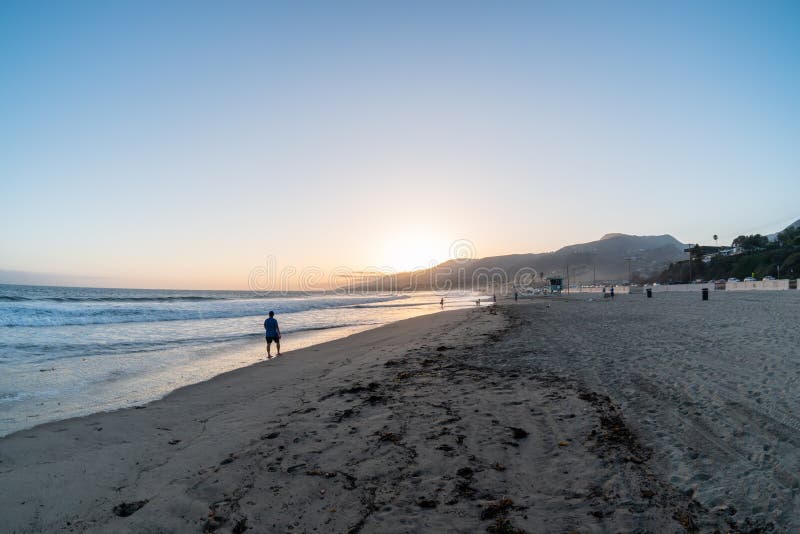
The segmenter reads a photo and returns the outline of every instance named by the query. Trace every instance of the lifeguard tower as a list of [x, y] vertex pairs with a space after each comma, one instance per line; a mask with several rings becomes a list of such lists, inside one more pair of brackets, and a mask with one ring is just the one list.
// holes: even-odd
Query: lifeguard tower
[[562, 290], [563, 286], [563, 280], [560, 276], [556, 278], [548, 278], [550, 285], [550, 294], [560, 294]]

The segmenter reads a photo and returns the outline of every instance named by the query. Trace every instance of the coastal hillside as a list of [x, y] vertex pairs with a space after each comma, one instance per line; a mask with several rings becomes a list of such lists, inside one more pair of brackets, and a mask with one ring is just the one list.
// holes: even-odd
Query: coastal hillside
[[[791, 230], [800, 230], [800, 218], [789, 225], [785, 228], [784, 228], [783, 232]], [[767, 236], [770, 242], [774, 242], [778, 240], [778, 235], [782, 232], [776, 232]]]
[[468, 288], [474, 285], [484, 286], [488, 280], [495, 283], [540, 282], [550, 276], [565, 276], [568, 270], [571, 283], [599, 281], [616, 281], [627, 280], [629, 276], [629, 261], [632, 278], [651, 276], [661, 272], [671, 264], [686, 258], [685, 246], [671, 235], [641, 236], [614, 233], [606, 235], [596, 241], [566, 246], [554, 252], [502, 255], [476, 259], [450, 260], [429, 269], [384, 276], [360, 285], [356, 289], [367, 290], [423, 290], [439, 288]]
[[[687, 254], [682, 261], [673, 263], [656, 276], [651, 277], [648, 281], [662, 283], [686, 282], [692, 280], [710, 280], [727, 279], [732, 277], [741, 279], [752, 276], [759, 279], [768, 276], [793, 279], [800, 275], [800, 219], [779, 232], [766, 236], [758, 234], [739, 236], [733, 240], [734, 254], [724, 255], [714, 247], [699, 247], [692, 250], [691, 263]], [[706, 249], [710, 249], [712, 253], [707, 253]]]

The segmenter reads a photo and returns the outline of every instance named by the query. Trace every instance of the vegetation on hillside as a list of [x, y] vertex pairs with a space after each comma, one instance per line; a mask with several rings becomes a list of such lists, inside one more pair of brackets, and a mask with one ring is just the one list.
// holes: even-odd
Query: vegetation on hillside
[[660, 274], [650, 279], [649, 282], [670, 283], [680, 283], [698, 279], [707, 280], [726, 279], [733, 277], [741, 279], [750, 276], [760, 279], [768, 275], [784, 278], [800, 278], [800, 227], [789, 227], [777, 235], [776, 241], [770, 242], [768, 238], [759, 234], [737, 237], [732, 245], [738, 247], [743, 253], [732, 256], [719, 255], [712, 257], [709, 263], [702, 262], [702, 250], [699, 246], [692, 249], [690, 266], [690, 260], [673, 263]]

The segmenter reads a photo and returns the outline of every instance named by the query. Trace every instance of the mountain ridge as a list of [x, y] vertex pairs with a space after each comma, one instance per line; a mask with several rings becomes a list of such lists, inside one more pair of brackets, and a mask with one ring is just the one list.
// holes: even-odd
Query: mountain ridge
[[399, 290], [468, 289], [504, 284], [523, 285], [542, 281], [551, 276], [569, 277], [571, 283], [602, 281], [624, 281], [633, 276], [642, 277], [657, 274], [673, 262], [686, 259], [685, 245], [669, 234], [646, 236], [615, 233], [604, 235], [600, 240], [569, 245], [552, 252], [534, 253], [519, 253], [478, 258], [450, 259], [431, 268], [382, 276], [359, 285], [353, 289], [366, 290]]

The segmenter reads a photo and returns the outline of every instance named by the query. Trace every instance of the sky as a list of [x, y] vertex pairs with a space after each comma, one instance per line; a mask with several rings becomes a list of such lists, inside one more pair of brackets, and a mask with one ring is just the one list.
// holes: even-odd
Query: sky
[[800, 216], [800, 2], [566, 2], [351, 2], [3, 1], [0, 14], [0, 281], [46, 273], [48, 283], [136, 287], [244, 289], [259, 268], [405, 270], [446, 260], [460, 242], [476, 256], [549, 251], [616, 232], [644, 235], [671, 234], [685, 243], [724, 243], [743, 233], [774, 233]]

